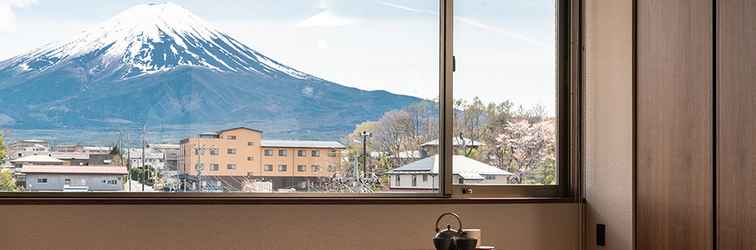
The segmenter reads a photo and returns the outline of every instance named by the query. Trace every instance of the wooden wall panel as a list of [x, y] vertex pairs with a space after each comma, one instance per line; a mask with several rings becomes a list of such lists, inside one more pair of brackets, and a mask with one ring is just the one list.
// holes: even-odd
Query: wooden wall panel
[[717, 179], [717, 206], [718, 245], [720, 250], [741, 250], [756, 249], [756, 173], [754, 169], [756, 165], [756, 0], [719, 0], [717, 10], [717, 84], [718, 108]]
[[681, 249], [689, 250], [713, 248], [713, 121], [713, 30], [712, 0], [637, 0], [636, 67], [637, 72], [636, 127], [637, 131], [636, 202], [636, 249], [650, 250], [659, 249]]

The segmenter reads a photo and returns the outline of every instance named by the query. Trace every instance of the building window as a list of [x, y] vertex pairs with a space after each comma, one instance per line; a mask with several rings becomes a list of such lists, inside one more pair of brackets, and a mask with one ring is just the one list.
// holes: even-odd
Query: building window
[[329, 150], [328, 156], [331, 157], [336, 157], [337, 155], [337, 151], [335, 150], [331, 150], [330, 152]]
[[230, 170], [235, 170], [237, 167], [237, 165], [235, 164], [227, 164], [227, 169]]
[[264, 152], [264, 156], [273, 156], [273, 151], [269, 149], [265, 149]]
[[320, 166], [318, 165], [313, 165], [311, 166], [312, 172], [316, 173], [320, 171]]
[[312, 150], [311, 152], [311, 156], [314, 157], [320, 157], [320, 151], [318, 150]]
[[210, 151], [210, 155], [216, 156], [219, 155], [219, 149], [217, 148], [210, 148], [209, 153]]
[[286, 150], [280, 149], [282, 150], [278, 150], [278, 156], [286, 156], [288, 155], [288, 151]]
[[227, 154], [230, 155], [235, 155], [237, 152], [238, 151], [234, 148], [228, 148], [227, 150]]
[[47, 183], [48, 181], [48, 179], [46, 178], [38, 178], [37, 181], [37, 183]]
[[253, 161], [254, 159], [254, 157], [250, 156], [248, 157], [247, 158], [248, 161]]
[[401, 177], [400, 175], [396, 175], [395, 178], [395, 186], [401, 186]]
[[287, 165], [283, 164], [282, 164], [278, 166], [278, 171], [281, 172], [286, 172], [287, 170]]
[[219, 164], [211, 164], [211, 171], [219, 171]]
[[230, 135], [225, 138], [228, 140], [237, 140], [237, 136], [233, 135]]
[[334, 172], [335, 171], [335, 167], [332, 165], [328, 165], [328, 171], [330, 172]]
[[428, 175], [424, 175], [426, 174], [422, 175], [422, 180], [423, 182], [427, 182], [428, 180]]
[[305, 151], [303, 150], [297, 150], [297, 156], [300, 157], [305, 157], [306, 155], [305, 156]]
[[412, 186], [415, 187], [417, 186], [417, 177], [416, 175], [412, 175]]
[[267, 165], [264, 165], [264, 171], [267, 172], [272, 172], [273, 170], [273, 165], [269, 164], [265, 164]]
[[70, 185], [71, 183], [71, 179], [67, 178], [65, 180], [65, 185]]
[[248, 142], [248, 146], [253, 146], [256, 144], [254, 142], [250, 141]]
[[487, 180], [496, 180], [496, 176], [494, 175], [484, 175], [486, 181]]
[[298, 165], [297, 167], [297, 171], [300, 172], [305, 172], [306, 170], [306, 166], [304, 165]]

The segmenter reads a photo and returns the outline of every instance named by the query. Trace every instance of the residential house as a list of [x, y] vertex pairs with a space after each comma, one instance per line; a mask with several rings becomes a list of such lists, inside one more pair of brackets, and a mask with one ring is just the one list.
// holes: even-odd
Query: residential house
[[[405, 165], [392, 170], [386, 173], [390, 176], [390, 190], [433, 190], [438, 189], [439, 167], [439, 158], [437, 154]], [[513, 174], [506, 171], [461, 155], [454, 155], [453, 158], [452, 180], [453, 184], [508, 184], [508, 178]]]
[[21, 171], [26, 179], [24, 186], [26, 191], [43, 191], [48, 192], [69, 191], [84, 192], [88, 191], [93, 192], [101, 191], [114, 192], [123, 191], [125, 178], [128, 174], [126, 167], [120, 166], [64, 166], [42, 165], [24, 165]]

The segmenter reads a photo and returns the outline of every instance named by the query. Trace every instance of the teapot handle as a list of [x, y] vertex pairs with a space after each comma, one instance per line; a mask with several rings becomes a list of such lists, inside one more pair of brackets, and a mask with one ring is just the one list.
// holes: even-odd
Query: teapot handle
[[437, 219], [437, 220], [435, 224], [435, 231], [438, 232], [440, 231], [438, 227], [439, 223], [443, 217], [451, 215], [449, 216], [451, 216], [455, 217], [458, 223], [458, 232], [462, 232], [462, 223], [460, 218], [457, 214], [449, 212], [448, 212], [441, 214]]

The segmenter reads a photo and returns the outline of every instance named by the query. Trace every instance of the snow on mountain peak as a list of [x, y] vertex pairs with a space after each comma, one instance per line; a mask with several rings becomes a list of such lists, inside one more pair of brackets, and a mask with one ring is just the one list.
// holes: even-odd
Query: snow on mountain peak
[[24, 64], [23, 72], [35, 70], [43, 70], [74, 59], [87, 62], [88, 71], [93, 74], [115, 70], [120, 70], [121, 79], [170, 70], [179, 66], [195, 66], [222, 72], [254, 72], [275, 77], [284, 75], [301, 79], [313, 77], [281, 64], [253, 50], [227, 35], [190, 11], [174, 3], [164, 2], [141, 4], [128, 8], [102, 24], [83, 32], [71, 40], [48, 45], [27, 55], [15, 58], [22, 60], [14, 64], [19, 67]]

